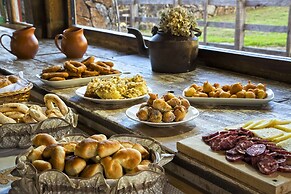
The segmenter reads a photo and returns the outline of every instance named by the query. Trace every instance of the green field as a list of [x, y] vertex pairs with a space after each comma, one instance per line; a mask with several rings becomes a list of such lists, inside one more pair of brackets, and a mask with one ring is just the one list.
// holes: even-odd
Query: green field
[[[263, 7], [265, 8], [251, 9], [247, 10], [247, 14], [246, 21], [247, 24], [260, 24], [282, 26], [287, 26], [288, 20], [288, 7]], [[287, 33], [273, 33], [250, 31], [246, 31], [245, 34], [244, 46], [263, 47], [286, 47]], [[214, 28], [209, 27], [207, 30], [207, 42], [224, 43], [234, 44], [234, 29]], [[209, 19], [209, 21], [226, 22], [235, 22], [235, 14], [230, 14], [232, 15], [217, 16]], [[199, 39], [203, 40], [203, 36]]]

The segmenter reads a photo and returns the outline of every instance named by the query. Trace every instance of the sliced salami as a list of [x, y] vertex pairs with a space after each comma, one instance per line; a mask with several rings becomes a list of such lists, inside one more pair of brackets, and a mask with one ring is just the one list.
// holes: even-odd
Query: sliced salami
[[276, 172], [279, 166], [277, 162], [273, 158], [269, 157], [267, 157], [263, 158], [261, 161], [260, 160], [257, 164], [259, 170], [264, 174], [268, 175], [273, 173]]
[[248, 154], [250, 156], [256, 156], [260, 155], [264, 153], [266, 149], [266, 145], [262, 144], [255, 144], [251, 146], [246, 149], [246, 154]]
[[246, 150], [247, 149], [254, 144], [252, 141], [246, 140], [241, 140], [243, 141], [239, 141], [235, 148], [236, 148], [237, 151], [242, 154], [245, 154]]
[[239, 154], [235, 155], [226, 155], [226, 160], [231, 161], [229, 162], [233, 162], [241, 160], [245, 157], [243, 156], [245, 155]]
[[291, 165], [283, 165], [282, 167], [280, 164], [277, 170], [281, 172], [286, 172], [290, 173], [291, 171]]

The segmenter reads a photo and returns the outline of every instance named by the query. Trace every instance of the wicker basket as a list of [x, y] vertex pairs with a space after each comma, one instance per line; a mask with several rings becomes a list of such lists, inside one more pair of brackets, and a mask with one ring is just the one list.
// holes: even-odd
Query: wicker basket
[[32, 83], [28, 83], [25, 87], [19, 90], [14, 91], [10, 92], [8, 92], [0, 93], [0, 104], [15, 102], [27, 102], [30, 96], [30, 90], [32, 89], [33, 85]]

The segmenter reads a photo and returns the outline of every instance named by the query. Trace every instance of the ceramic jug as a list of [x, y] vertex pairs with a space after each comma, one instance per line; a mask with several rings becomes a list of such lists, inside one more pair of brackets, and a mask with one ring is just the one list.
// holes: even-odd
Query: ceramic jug
[[[72, 27], [63, 31], [63, 34], [59, 34], [55, 36], [55, 44], [58, 49], [68, 57], [66, 58], [82, 58], [87, 49], [88, 45], [86, 37], [84, 35], [83, 30], [82, 28]], [[59, 45], [58, 40], [61, 36], [61, 46]]]
[[[33, 59], [35, 56], [39, 48], [38, 41], [34, 33], [36, 28], [34, 27], [27, 27], [22, 29], [14, 31], [12, 36], [8, 34], [2, 34], [0, 38], [0, 42], [4, 49], [5, 49], [9, 52], [14, 55], [19, 59]], [[4, 45], [2, 41], [2, 37], [6, 36], [10, 37], [11, 41], [10, 42], [10, 50], [6, 47]]]

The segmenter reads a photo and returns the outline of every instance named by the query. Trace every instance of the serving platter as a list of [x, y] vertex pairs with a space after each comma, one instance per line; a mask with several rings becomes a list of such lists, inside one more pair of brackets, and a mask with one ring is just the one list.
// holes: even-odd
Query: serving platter
[[185, 91], [190, 88], [188, 87], [184, 89], [183, 92], [182, 96], [191, 102], [191, 103], [196, 104], [216, 105], [224, 105], [243, 106], [259, 106], [267, 103], [273, 100], [274, 96], [274, 94], [272, 90], [270, 89], [266, 89], [267, 97], [264, 99], [243, 98], [221, 98], [201, 97], [186, 97], [185, 95]]
[[40, 78], [42, 77], [38, 74], [39, 75], [36, 75], [41, 81], [47, 85], [51, 86], [55, 88], [64, 88], [80, 86], [86, 85], [92, 80], [90, 79], [97, 78], [108, 78], [114, 76], [119, 76], [123, 73], [118, 73], [120, 74], [115, 74], [101, 75], [89, 77], [81, 78], [70, 79], [59, 81], [51, 81]]
[[[86, 90], [87, 86], [84, 86], [79, 88], [75, 91], [76, 95], [82, 98], [96, 103], [105, 104], [118, 104], [131, 102], [145, 98], [148, 94], [145, 94], [141, 96], [133, 98], [117, 99], [102, 99], [87, 97], [85, 95]], [[148, 86], [148, 91], [152, 91], [151, 90]]]
[[143, 121], [139, 120], [139, 119], [136, 115], [139, 109], [142, 104], [137, 104], [127, 109], [126, 112], [127, 117], [128, 117], [131, 119], [144, 124], [154, 127], [171, 127], [185, 123], [190, 121], [197, 117], [199, 115], [199, 111], [195, 108], [192, 106], [190, 106], [187, 113], [185, 117], [182, 121], [165, 123], [165, 122], [160, 123], [156, 123], [147, 121]]

